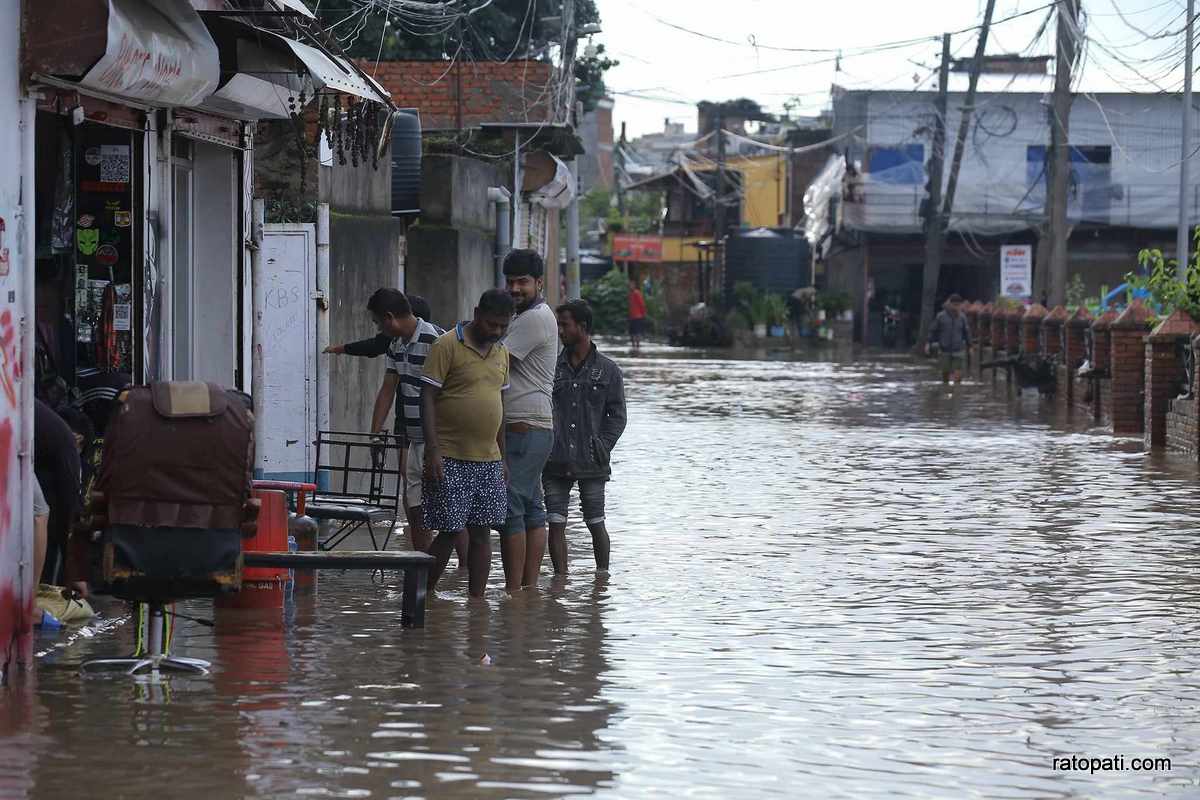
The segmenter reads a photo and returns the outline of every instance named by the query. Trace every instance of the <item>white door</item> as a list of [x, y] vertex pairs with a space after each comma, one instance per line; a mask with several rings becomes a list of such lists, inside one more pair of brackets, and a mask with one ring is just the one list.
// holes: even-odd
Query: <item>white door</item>
[[316, 432], [316, 312], [312, 295], [315, 290], [316, 244], [315, 227], [310, 224], [269, 224], [264, 226], [262, 261], [263, 275], [261, 308], [262, 312], [263, 386], [255, 386], [255, 392], [262, 392], [262, 418], [258, 423], [259, 438], [257, 442], [258, 473], [267, 480], [308, 480], [312, 470]]

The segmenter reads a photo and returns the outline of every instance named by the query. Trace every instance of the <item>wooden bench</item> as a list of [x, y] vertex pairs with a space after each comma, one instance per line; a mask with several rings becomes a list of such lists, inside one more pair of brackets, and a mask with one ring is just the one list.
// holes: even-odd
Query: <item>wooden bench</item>
[[245, 567], [271, 567], [301, 569], [349, 569], [392, 570], [403, 572], [401, 623], [403, 627], [423, 627], [426, 602], [426, 589], [429, 570], [435, 563], [435, 559], [426, 553], [409, 551], [264, 552], [244, 551], [243, 562]]

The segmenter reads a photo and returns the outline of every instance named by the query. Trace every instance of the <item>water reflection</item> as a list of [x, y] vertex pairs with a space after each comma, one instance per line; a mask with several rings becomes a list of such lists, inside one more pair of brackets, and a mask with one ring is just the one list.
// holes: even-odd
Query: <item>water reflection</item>
[[[215, 664], [210, 678], [176, 678], [158, 695], [119, 676], [81, 680], [78, 662], [131, 647], [131, 625], [79, 640], [40, 659], [36, 688], [0, 734], [0, 795], [58, 798], [86, 786], [113, 795], [179, 797], [544, 797], [568, 795], [750, 797], [1005, 797], [1186, 796], [1197, 787], [1199, 587], [1196, 576], [1196, 464], [1091, 432], [1088, 421], [1060, 415], [1035, 396], [1008, 399], [988, 381], [946, 389], [920, 365], [904, 360], [734, 359], [724, 355], [648, 349], [635, 359], [608, 343], [626, 372], [631, 414], [608, 487], [614, 574], [594, 575], [587, 531], [577, 520], [568, 531], [574, 574], [563, 583], [544, 575], [538, 593], [468, 602], [464, 573], [449, 574], [421, 632], [398, 629], [399, 591], [352, 573], [323, 575], [317, 593], [296, 593], [283, 611], [217, 610], [215, 631], [182, 622], [180, 648]], [[1170, 756], [1171, 772], [1074, 774], [1053, 771], [1051, 758], [1069, 754]], [[184, 613], [211, 616], [211, 604], [188, 603]]]

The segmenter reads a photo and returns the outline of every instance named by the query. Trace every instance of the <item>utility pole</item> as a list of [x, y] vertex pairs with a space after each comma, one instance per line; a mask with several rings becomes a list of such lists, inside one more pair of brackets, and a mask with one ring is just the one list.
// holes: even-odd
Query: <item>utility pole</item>
[[1067, 216], [1068, 196], [1068, 183], [1070, 175], [1069, 119], [1073, 99], [1070, 88], [1072, 71], [1076, 52], [1075, 33], [1077, 26], [1079, 0], [1058, 0], [1057, 43], [1055, 66], [1055, 85], [1052, 105], [1051, 128], [1052, 139], [1051, 150], [1052, 161], [1047, 198], [1049, 233], [1049, 262], [1047, 290], [1051, 307], [1064, 303], [1067, 281], [1067, 241], [1070, 233]]
[[988, 0], [969, 77], [968, 89], [956, 138], [954, 154], [941, 213], [938, 219], [937, 261], [933, 266], [933, 275], [929, 275], [930, 266], [927, 261], [925, 282], [922, 288], [922, 313], [919, 340], [920, 345], [926, 340], [935, 312], [934, 306], [940, 274], [941, 250], [944, 245], [944, 230], [949, 226], [969, 125], [973, 114], [977, 88], [996, 0]]
[[[717, 140], [717, 184], [714, 196], [714, 253], [716, 257], [713, 266], [714, 270], [724, 281], [725, 267], [724, 243], [727, 224], [726, 219], [725, 192], [726, 162], [726, 149], [724, 133], [724, 124], [725, 120], [723, 104], [718, 104], [716, 136]], [[700, 264], [699, 268], [703, 274], [704, 267]], [[705, 298], [701, 295], [700, 302], [704, 302]]]
[[[580, 298], [579, 213], [579, 197], [578, 160], [573, 158], [569, 165], [572, 182], [572, 196], [567, 209], [567, 246], [566, 285], [567, 299]], [[564, 111], [567, 122], [577, 127], [581, 116], [580, 110], [575, 100], [574, 64], [577, 47], [577, 35], [575, 23], [575, 0], [563, 0], [563, 64], [564, 76], [571, 88]], [[557, 262], [559, 253], [547, 254]]]
[[623, 222], [625, 214], [625, 198], [624, 183], [621, 178], [625, 176], [625, 149], [627, 145], [626, 130], [626, 122], [622, 120], [620, 135], [616, 152], [619, 163], [619, 167], [616, 184], [617, 194], [618, 213]]
[[943, 218], [940, 212], [944, 167], [946, 120], [948, 109], [948, 76], [950, 56], [951, 34], [943, 34], [942, 47], [942, 57], [939, 73], [939, 92], [937, 101], [934, 133], [929, 165], [930, 189], [925, 221], [927, 238], [922, 288], [921, 321], [918, 345], [924, 345], [933, 316], [944, 246]]
[[1189, 257], [1190, 211], [1191, 211], [1189, 179], [1191, 154], [1191, 129], [1193, 109], [1192, 86], [1194, 25], [1194, 12], [1195, 0], [1187, 0], [1187, 15], [1182, 133], [1179, 198], [1179, 218], [1177, 234], [1177, 274], [1180, 281], [1185, 281]]

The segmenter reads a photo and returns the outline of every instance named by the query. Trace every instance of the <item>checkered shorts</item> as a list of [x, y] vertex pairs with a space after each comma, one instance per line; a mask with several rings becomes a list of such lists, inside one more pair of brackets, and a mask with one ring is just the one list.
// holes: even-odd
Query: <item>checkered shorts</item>
[[434, 483], [425, 478], [422, 485], [424, 522], [427, 528], [441, 532], [456, 532], [471, 527], [501, 527], [505, 521], [508, 507], [507, 490], [503, 475], [502, 462], [472, 462], [443, 457], [444, 482]]

